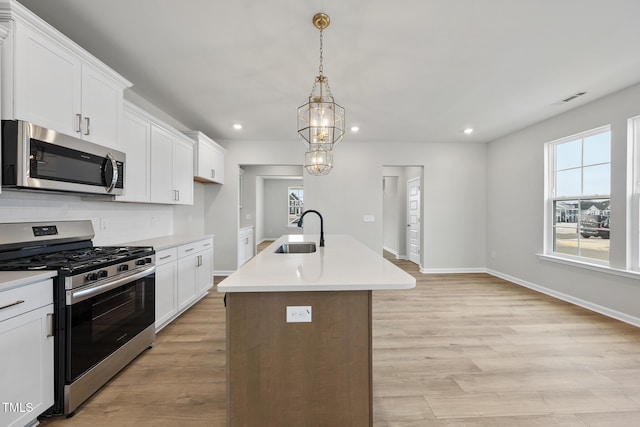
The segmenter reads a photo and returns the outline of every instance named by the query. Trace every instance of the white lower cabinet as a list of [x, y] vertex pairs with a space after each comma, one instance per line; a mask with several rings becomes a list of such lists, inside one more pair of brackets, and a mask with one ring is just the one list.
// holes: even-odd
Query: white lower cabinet
[[204, 296], [213, 285], [213, 238], [208, 238], [156, 252], [156, 331], [161, 329]]
[[238, 251], [238, 268], [251, 259], [254, 255], [255, 248], [254, 229], [251, 225], [250, 227], [244, 227], [239, 230]]
[[53, 307], [53, 288], [51, 279], [0, 292], [0, 357], [0, 397], [0, 425], [20, 427], [34, 423], [37, 417], [54, 404], [54, 368]]
[[157, 332], [174, 318], [178, 314], [177, 285], [178, 281], [177, 256], [177, 251], [176, 247], [156, 252], [156, 292], [155, 301], [156, 309], [155, 326]]

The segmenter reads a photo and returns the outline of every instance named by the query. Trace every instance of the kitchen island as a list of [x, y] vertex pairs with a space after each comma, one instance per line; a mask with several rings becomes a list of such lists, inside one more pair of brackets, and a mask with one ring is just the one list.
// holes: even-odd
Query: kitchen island
[[[415, 279], [351, 237], [343, 235], [327, 235], [325, 248], [317, 245], [318, 236], [289, 235], [280, 238], [219, 284], [218, 292], [226, 292], [227, 348], [227, 416], [229, 426], [284, 426], [325, 425], [358, 426], [372, 425], [372, 364], [371, 299], [373, 290], [407, 289], [415, 287]], [[276, 253], [277, 249], [283, 251], [309, 250], [300, 242], [316, 242], [315, 251], [310, 253]]]

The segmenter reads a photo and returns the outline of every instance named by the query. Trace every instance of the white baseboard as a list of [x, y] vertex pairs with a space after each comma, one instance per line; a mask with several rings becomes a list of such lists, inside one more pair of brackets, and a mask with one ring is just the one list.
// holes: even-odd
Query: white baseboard
[[477, 273], [487, 273], [487, 269], [482, 267], [474, 268], [427, 268], [421, 267], [419, 272], [426, 274], [454, 274]]
[[556, 298], [584, 308], [632, 325], [640, 328], [640, 318], [623, 313], [570, 295], [560, 292], [508, 275], [492, 270], [485, 271], [489, 274], [516, 284]]

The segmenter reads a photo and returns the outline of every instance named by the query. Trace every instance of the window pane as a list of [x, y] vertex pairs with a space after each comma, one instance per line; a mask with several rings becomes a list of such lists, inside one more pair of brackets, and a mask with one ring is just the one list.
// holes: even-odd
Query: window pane
[[580, 256], [605, 261], [609, 261], [609, 254], [610, 246], [609, 242], [610, 218], [610, 199], [591, 199], [580, 201], [580, 220], [578, 226], [580, 237]]
[[303, 199], [304, 191], [302, 187], [288, 187], [288, 226], [293, 227], [297, 226], [297, 223], [302, 213], [303, 209]]
[[570, 170], [558, 171], [556, 174], [555, 197], [572, 196], [579, 196], [581, 194], [581, 169], [568, 169]]
[[563, 225], [558, 225], [554, 230], [554, 252], [564, 254], [579, 256], [579, 249], [578, 245], [579, 243], [575, 225], [570, 227]]
[[589, 195], [610, 195], [610, 164], [608, 163], [603, 165], [591, 166], [583, 168], [583, 190], [582, 194]]
[[602, 163], [610, 163], [610, 131], [591, 136], [584, 139], [583, 152], [583, 166]]
[[560, 170], [577, 167], [581, 166], [582, 152], [581, 154], [582, 144], [582, 139], [571, 141], [555, 145], [555, 154], [556, 162], [555, 169]]

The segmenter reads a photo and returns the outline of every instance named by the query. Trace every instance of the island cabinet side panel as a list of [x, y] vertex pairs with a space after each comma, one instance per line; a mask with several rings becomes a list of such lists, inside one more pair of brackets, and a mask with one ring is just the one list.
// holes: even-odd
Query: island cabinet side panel
[[[371, 290], [332, 292], [283, 292], [227, 293], [227, 383], [228, 425], [233, 427], [248, 426], [361, 426], [372, 425]], [[312, 322], [308, 323], [286, 323], [286, 306], [310, 306]]]

